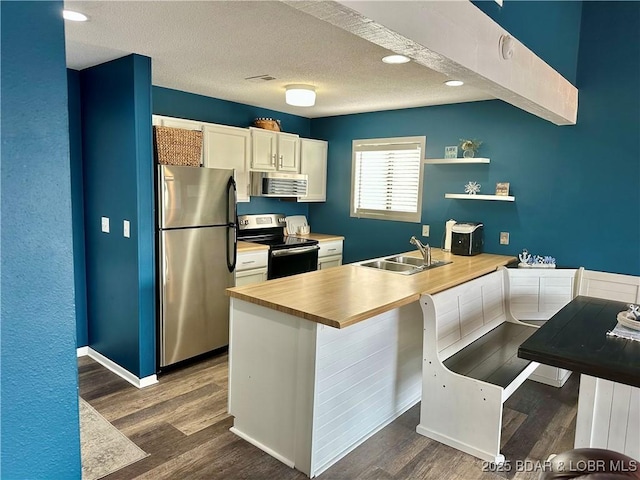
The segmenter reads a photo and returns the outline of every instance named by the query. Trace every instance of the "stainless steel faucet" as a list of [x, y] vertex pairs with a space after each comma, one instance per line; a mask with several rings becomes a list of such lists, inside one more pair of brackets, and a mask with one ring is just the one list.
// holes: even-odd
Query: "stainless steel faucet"
[[429, 244], [423, 245], [420, 240], [419, 240], [413, 235], [410, 240], [410, 244], [415, 245], [423, 256], [423, 266], [431, 266], [432, 261], [431, 258], [431, 248]]

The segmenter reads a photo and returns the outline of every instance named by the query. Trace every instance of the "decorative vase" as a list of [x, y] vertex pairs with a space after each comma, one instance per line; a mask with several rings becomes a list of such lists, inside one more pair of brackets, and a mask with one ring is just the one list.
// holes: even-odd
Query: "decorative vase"
[[466, 149], [468, 150], [463, 150], [463, 158], [473, 158], [475, 154], [475, 151], [472, 149]]

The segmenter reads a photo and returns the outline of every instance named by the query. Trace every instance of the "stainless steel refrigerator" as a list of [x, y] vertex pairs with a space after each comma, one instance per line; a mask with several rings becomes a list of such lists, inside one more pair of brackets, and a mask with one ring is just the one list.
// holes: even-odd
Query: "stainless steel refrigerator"
[[159, 165], [157, 187], [158, 215], [158, 263], [160, 368], [227, 345], [229, 333], [229, 301], [225, 293], [226, 287], [233, 286], [237, 249], [237, 226], [236, 193], [233, 171], [207, 168]]

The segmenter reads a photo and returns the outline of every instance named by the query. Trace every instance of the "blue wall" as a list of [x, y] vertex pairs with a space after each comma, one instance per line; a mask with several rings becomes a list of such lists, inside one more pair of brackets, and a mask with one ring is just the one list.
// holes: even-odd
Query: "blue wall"
[[[309, 138], [310, 120], [306, 118], [253, 106], [218, 99], [170, 89], [153, 86], [153, 113], [155, 114], [245, 128], [250, 126], [255, 118], [264, 117], [280, 119], [283, 131], [297, 134], [303, 137]], [[249, 203], [238, 203], [238, 214], [265, 213], [281, 213], [287, 215], [308, 215], [308, 204], [270, 198], [252, 197]]]
[[574, 85], [576, 81], [577, 64], [580, 36], [582, 1], [505, 1], [501, 7], [494, 0], [472, 1], [478, 7], [528, 48], [545, 61]]
[[[485, 251], [500, 254], [518, 254], [524, 247], [536, 254], [553, 255], [562, 266], [584, 266], [590, 269], [640, 275], [640, 190], [637, 186], [640, 175], [640, 133], [638, 127], [640, 101], [639, 2], [586, 2], [583, 8], [582, 33], [577, 79], [580, 102], [577, 125], [558, 127], [500, 101], [490, 101], [325, 118], [312, 120], [311, 135], [330, 141], [328, 174], [327, 203], [310, 206], [310, 222], [316, 231], [346, 235], [344, 261], [349, 262], [412, 249], [408, 242], [410, 235], [420, 235], [420, 224], [350, 218], [349, 213], [351, 170], [351, 143], [352, 139], [420, 135], [427, 135], [427, 157], [442, 157], [445, 145], [455, 145], [462, 136], [483, 139], [480, 155], [492, 158], [490, 165], [426, 165], [422, 223], [431, 225], [431, 244], [441, 246], [445, 220], [452, 218], [461, 221], [482, 221], [485, 225]], [[510, 181], [515, 203], [443, 199], [445, 193], [464, 193], [464, 184], [471, 180], [482, 183], [482, 193], [494, 193], [496, 182]], [[499, 231], [511, 232], [510, 246], [499, 245]], [[611, 25], [625, 25], [624, 30]]]
[[[85, 216], [88, 333], [89, 346], [139, 377], [144, 377], [155, 373], [155, 298], [153, 186], [153, 173], [151, 127], [151, 63], [148, 57], [132, 55], [84, 70], [80, 74], [81, 80]], [[101, 220], [102, 216], [110, 218], [110, 233], [101, 232]], [[130, 220], [131, 238], [123, 237], [123, 219]]]
[[75, 330], [72, 223], [66, 78], [62, 2], [38, 2], [1, 2], [1, 128], [2, 132], [1, 171], [2, 248], [1, 295], [2, 332], [1, 337], [1, 479], [18, 479], [81, 478], [80, 458]]
[[71, 176], [71, 190], [73, 237], [74, 276], [76, 307], [76, 327], [77, 347], [88, 346], [86, 291], [85, 243], [84, 232], [84, 209], [82, 149], [81, 109], [80, 86], [80, 77], [79, 72], [67, 69], [69, 116], [69, 133]]

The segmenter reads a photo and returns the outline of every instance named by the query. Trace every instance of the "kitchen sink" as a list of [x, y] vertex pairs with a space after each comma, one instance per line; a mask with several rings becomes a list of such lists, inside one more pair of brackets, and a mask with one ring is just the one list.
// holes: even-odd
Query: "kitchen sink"
[[429, 266], [424, 266], [422, 259], [414, 257], [400, 256], [393, 257], [390, 257], [383, 260], [378, 260], [361, 263], [360, 265], [371, 268], [375, 268], [405, 275], [409, 275], [417, 273], [451, 263], [451, 261], [442, 261], [436, 260]]
[[430, 266], [424, 266], [423, 259], [415, 257], [405, 256], [395, 256], [384, 259], [387, 261], [399, 263], [402, 264], [406, 264], [414, 266], [419, 267], [423, 270], [434, 268], [447, 264], [452, 263], [451, 261], [433, 260]]
[[411, 265], [391, 262], [382, 260], [378, 260], [376, 261], [371, 261], [359, 264], [362, 266], [395, 272], [407, 275], [419, 272], [421, 269]]
[[423, 259], [415, 257], [405, 256], [395, 256], [393, 257], [387, 258], [384, 260], [404, 264], [408, 264], [410, 265], [423, 267]]

